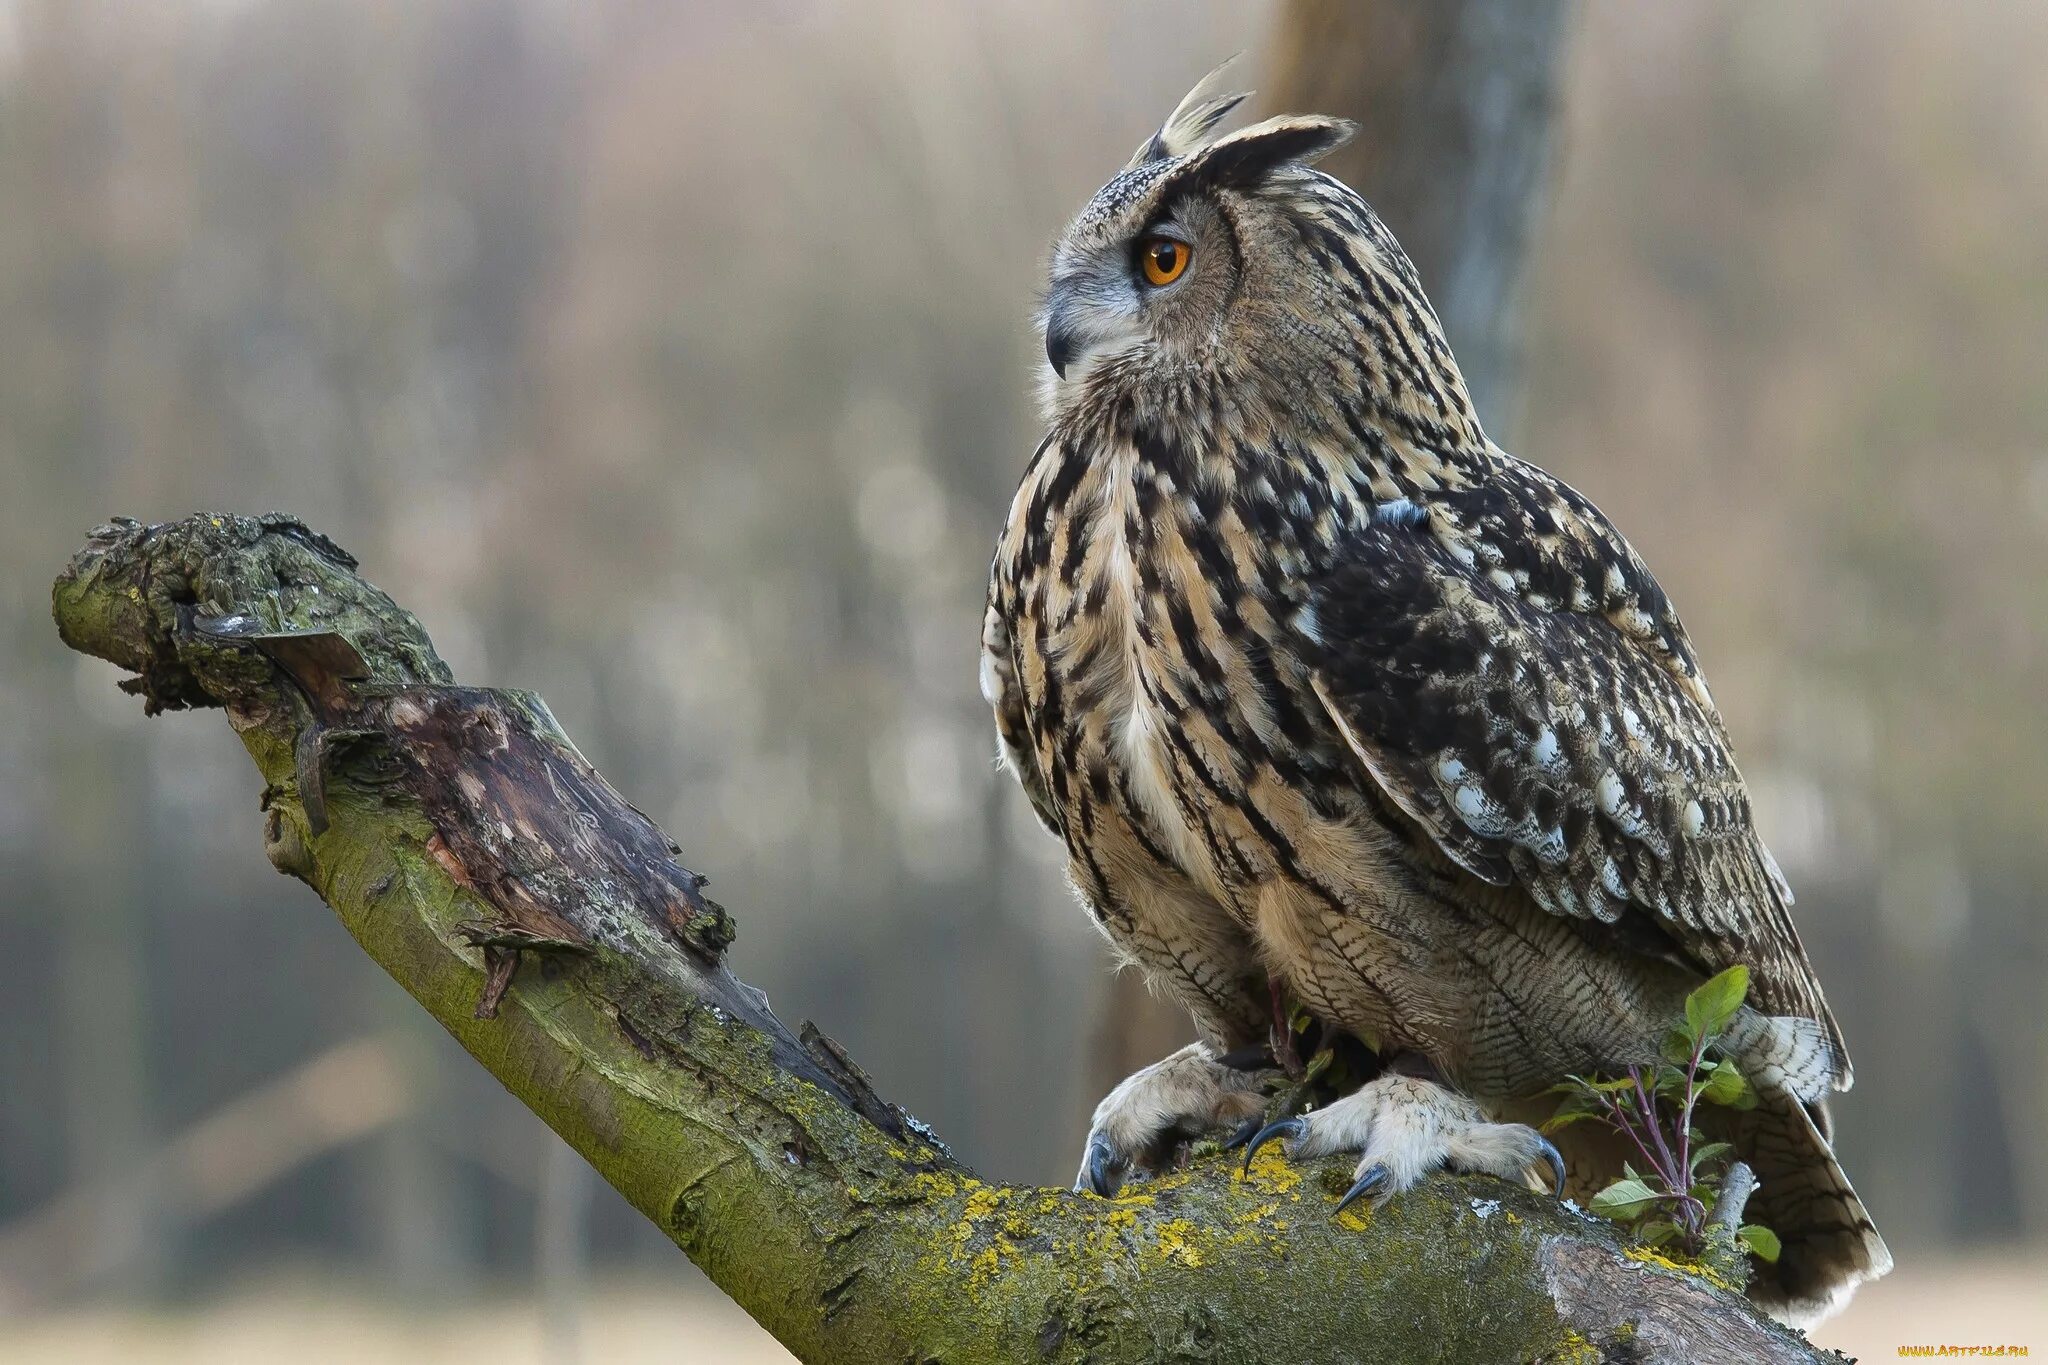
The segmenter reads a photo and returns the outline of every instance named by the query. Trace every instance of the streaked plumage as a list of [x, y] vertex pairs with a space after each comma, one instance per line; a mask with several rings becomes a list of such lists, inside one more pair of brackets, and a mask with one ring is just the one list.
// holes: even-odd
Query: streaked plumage
[[[1811, 1316], [1890, 1261], [1825, 1142], [1825, 1094], [1850, 1082], [1847, 1054], [1789, 918], [1790, 891], [1759, 838], [1724, 729], [1675, 612], [1634, 551], [1582, 495], [1488, 442], [1413, 267], [1360, 197], [1304, 164], [1350, 133], [1339, 120], [1283, 117], [1218, 138], [1213, 126], [1239, 102], [1204, 83], [1074, 221], [1056, 249], [1046, 313], [1050, 429], [1023, 476], [993, 567], [982, 671], [1006, 755], [1045, 825], [1065, 841], [1073, 884], [1111, 941], [1194, 1016], [1205, 1045], [1099, 1112], [1097, 1127], [1137, 1160], [1180, 1094], [1202, 1119], [1242, 1113], [1245, 1095], [1213, 1057], [1267, 1038], [1270, 975], [1327, 1025], [1353, 1032], [1384, 1054], [1415, 1053], [1495, 1118], [1527, 1117], [1527, 1100], [1568, 1072], [1611, 1072], [1651, 1056], [1687, 989], [1722, 965], [1747, 962], [1756, 982], [1734, 1046], [1768, 1100], [1729, 1134], [1763, 1179], [1755, 1210], [1786, 1239], [1786, 1259], [1762, 1292], [1783, 1310]], [[1192, 250], [1186, 274], [1155, 288], [1134, 255], [1162, 236]], [[1614, 1175], [1608, 1154], [1568, 1150], [1574, 1189], [1596, 1189]], [[1472, 1164], [1508, 1173], [1530, 1158], [1499, 1125], [1500, 1156]]]

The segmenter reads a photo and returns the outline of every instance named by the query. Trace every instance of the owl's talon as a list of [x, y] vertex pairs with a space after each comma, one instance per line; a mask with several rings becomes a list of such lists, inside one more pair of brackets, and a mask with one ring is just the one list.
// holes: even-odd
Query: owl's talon
[[1235, 1151], [1254, 1139], [1265, 1127], [1264, 1115], [1253, 1115], [1242, 1123], [1223, 1144], [1222, 1151]]
[[1541, 1140], [1539, 1155], [1547, 1164], [1552, 1175], [1552, 1192], [1555, 1198], [1561, 1202], [1565, 1199], [1566, 1170], [1564, 1160], [1556, 1147], [1547, 1140]]
[[1333, 1218], [1356, 1200], [1374, 1191], [1389, 1181], [1391, 1177], [1385, 1166], [1375, 1163], [1360, 1176], [1341, 1199], [1332, 1214]]
[[1279, 1120], [1263, 1127], [1251, 1138], [1245, 1152], [1242, 1173], [1248, 1176], [1252, 1163], [1258, 1152], [1265, 1144], [1277, 1138], [1299, 1139], [1307, 1135], [1309, 1127], [1305, 1119], [1297, 1116]]
[[1122, 1172], [1126, 1163], [1102, 1134], [1093, 1134], [1090, 1138], [1085, 1151], [1081, 1174], [1074, 1186], [1074, 1193], [1091, 1193], [1104, 1198], [1111, 1197], [1120, 1185]]
[[1124, 1079], [1096, 1108], [1074, 1191], [1112, 1197], [1133, 1168], [1156, 1172], [1173, 1168], [1193, 1141], [1259, 1113], [1262, 1073], [1243, 1069], [1246, 1058], [1236, 1054], [1220, 1054], [1198, 1042]]

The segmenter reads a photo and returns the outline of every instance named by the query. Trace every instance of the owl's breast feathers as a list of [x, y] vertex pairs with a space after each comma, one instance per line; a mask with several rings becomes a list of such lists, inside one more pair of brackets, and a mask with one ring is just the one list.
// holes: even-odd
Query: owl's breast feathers
[[1065, 838], [1097, 913], [1115, 913], [1118, 864], [1186, 878], [1222, 898], [1225, 883], [1252, 875], [1249, 844], [1221, 834], [1209, 815], [1228, 809], [1247, 822], [1262, 852], [1299, 864], [1289, 838], [1246, 793], [1257, 780], [1319, 801], [1329, 792], [1356, 804], [1350, 759], [1314, 696], [1308, 671], [1291, 643], [1318, 564], [1311, 547], [1259, 525], [1262, 512], [1284, 499], [1290, 520], [1333, 540], [1345, 510], [1309, 472], [1292, 466], [1263, 473], [1254, 499], [1230, 468], [1155, 430], [1122, 428], [1086, 440], [1057, 430], [1041, 448], [1020, 488], [995, 562], [984, 639], [983, 677], [1006, 753], [1045, 824]]
[[1755, 831], [1749, 799], [1682, 625], [1648, 569], [1590, 501], [1546, 474], [1491, 447], [1449, 461], [1337, 441], [1293, 440], [1220, 421], [1200, 425], [1205, 435], [1109, 422], [1055, 428], [1025, 476], [994, 564], [983, 673], [1007, 752], [1040, 815], [1084, 865], [1102, 829], [1113, 824], [1147, 858], [1216, 886], [1273, 869], [1340, 905], [1356, 865], [1328, 865], [1275, 814], [1277, 792], [1316, 819], [1378, 824], [1398, 840], [1426, 844], [1480, 884], [1518, 889], [1543, 910], [1586, 923], [1613, 924], [1655, 953], [1702, 972], [1747, 963], [1758, 1009], [1813, 1020], [1824, 1035], [1803, 1090], [1848, 1082], [1847, 1054], [1789, 918], [1790, 890]]

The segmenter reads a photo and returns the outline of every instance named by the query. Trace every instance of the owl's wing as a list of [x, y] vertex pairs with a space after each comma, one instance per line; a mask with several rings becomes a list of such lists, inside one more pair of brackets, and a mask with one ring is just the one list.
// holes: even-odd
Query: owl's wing
[[1486, 485], [1432, 497], [1427, 511], [1405, 502], [1386, 506], [1350, 544], [1339, 567], [1321, 583], [1305, 625], [1318, 693], [1373, 782], [1460, 867], [1494, 885], [1518, 884], [1548, 912], [1610, 923], [1645, 912], [1684, 958], [1711, 972], [1741, 961], [1752, 969], [1752, 1001], [1767, 1014], [1811, 1018], [1828, 1030], [1838, 1084], [1848, 1082], [1848, 1057], [1790, 918], [1791, 891], [1754, 827], [1748, 794], [1680, 623], [1647, 569], [1589, 501], [1535, 468], [1505, 458]]

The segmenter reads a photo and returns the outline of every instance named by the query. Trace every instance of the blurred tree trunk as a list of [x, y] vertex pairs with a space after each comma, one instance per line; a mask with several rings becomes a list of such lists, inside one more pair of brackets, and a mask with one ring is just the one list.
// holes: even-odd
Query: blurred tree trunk
[[595, 1184], [590, 1168], [570, 1146], [549, 1138], [543, 1151], [534, 1241], [536, 1290], [538, 1295], [544, 1365], [574, 1365], [583, 1358], [581, 1316], [587, 1266], [588, 1210]]
[[[1418, 267], [1490, 436], [1512, 449], [1520, 332], [1519, 287], [1548, 172], [1568, 17], [1566, 0], [1285, 0], [1274, 35], [1263, 97], [1267, 112], [1340, 114], [1361, 124], [1358, 137], [1318, 164], [1360, 192], [1387, 223]], [[1109, 980], [1101, 1007], [1086, 1101], [1090, 1106], [1120, 1079], [1193, 1039], [1183, 1011], [1151, 995], [1134, 971]]]
[[145, 824], [147, 780], [140, 744], [125, 734], [91, 743], [61, 742], [62, 761], [52, 766], [63, 785], [61, 801], [70, 821], [49, 832], [51, 867], [79, 908], [62, 919], [57, 976], [57, 1034], [62, 1051], [65, 1084], [63, 1122], [73, 1186], [98, 1187], [103, 1196], [89, 1202], [82, 1248], [72, 1248], [82, 1282], [100, 1290], [145, 1297], [165, 1289], [175, 1234], [162, 1216], [161, 1193], [147, 1178], [146, 1157], [156, 1144], [149, 1046], [153, 1034], [146, 964], [149, 946], [134, 862], [109, 856], [110, 850], [141, 847]]
[[[56, 1041], [62, 1058], [65, 1149], [71, 1183], [117, 1191], [93, 1205], [82, 1264], [99, 1288], [143, 1296], [162, 1291], [175, 1257], [157, 1191], [133, 1175], [156, 1141], [156, 1106], [149, 1052], [157, 1030], [148, 993], [149, 923], [126, 852], [146, 846], [152, 783], [132, 737], [63, 727], [46, 734], [47, 770], [62, 784], [56, 803], [66, 816], [39, 836], [70, 909], [58, 921]], [[134, 319], [124, 314], [119, 283], [124, 261], [114, 231], [121, 154], [114, 98], [82, 74], [93, 19], [77, 6], [45, 1], [20, 7], [20, 34], [52, 55], [31, 77], [43, 86], [42, 118], [0, 117], [21, 147], [38, 210], [60, 241], [37, 291], [66, 302], [53, 340], [76, 360], [49, 373], [60, 377], [52, 406], [68, 419], [54, 463], [71, 463], [87, 478], [104, 475], [116, 449], [124, 397], [115, 341]], [[9, 500], [35, 507], [34, 495], [9, 489]]]
[[1361, 134], [1320, 163], [1372, 202], [1416, 264], [1490, 434], [1507, 445], [1514, 421], [1522, 272], [1548, 178], [1570, 12], [1564, 0], [1286, 0], [1275, 36], [1269, 85], [1272, 109], [1337, 114], [1359, 121]]
[[[435, 1138], [433, 1107], [422, 1104], [399, 1114], [351, 1153], [356, 1207], [371, 1246], [384, 1291], [415, 1310], [473, 1293], [479, 1272], [473, 1251], [482, 1223], [460, 1164]], [[445, 1067], [428, 1024], [387, 991], [368, 991], [375, 978], [365, 978], [358, 1005], [388, 1037], [388, 1050], [410, 1093], [429, 1095], [446, 1092]]]
[[1351, 1161], [1290, 1162], [1270, 1147], [1247, 1169], [1219, 1154], [1114, 1200], [980, 1181], [922, 1125], [880, 1097], [844, 1052], [812, 1028], [790, 1031], [723, 961], [735, 928], [669, 839], [592, 769], [536, 695], [456, 685], [416, 620], [362, 578], [338, 547], [290, 518], [201, 515], [160, 527], [125, 521], [99, 529], [55, 584], [54, 613], [67, 644], [121, 665], [150, 709], [220, 707], [265, 779], [263, 843], [273, 866], [315, 888], [362, 947], [468, 1050], [799, 1358], [810, 1362], [1302, 1360], [1575, 1360], [1819, 1362], [1820, 1353], [1708, 1280], [1629, 1256], [1612, 1227], [1529, 1190], [1485, 1177], [1439, 1177], [1384, 1208], [1334, 1213]]

